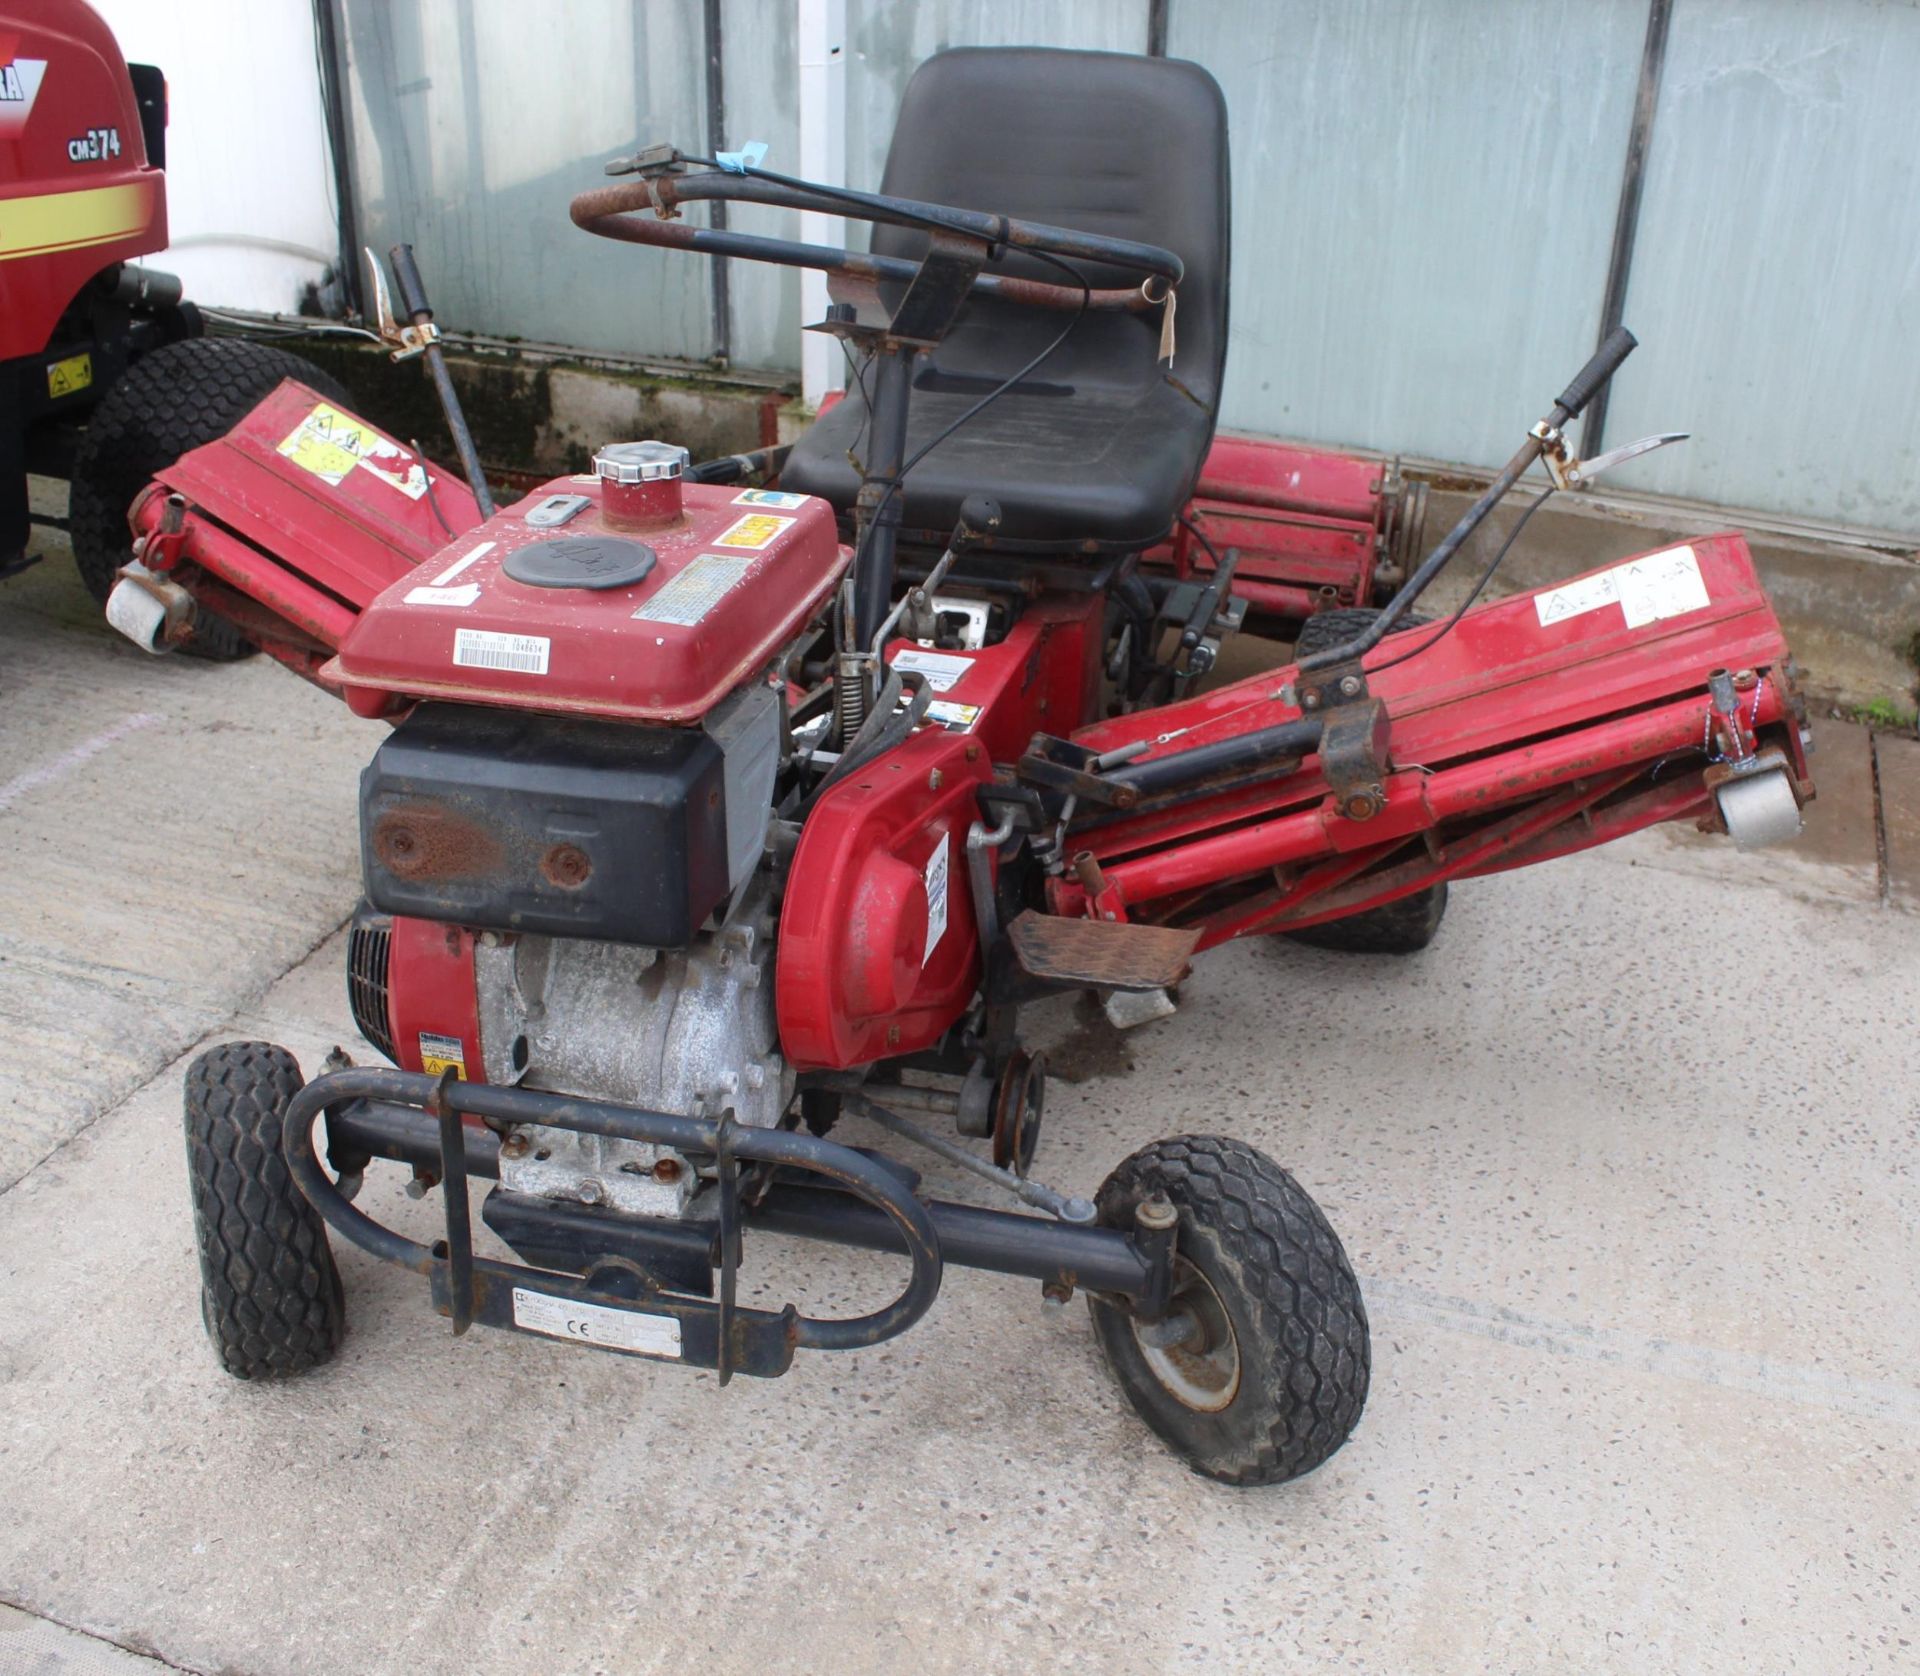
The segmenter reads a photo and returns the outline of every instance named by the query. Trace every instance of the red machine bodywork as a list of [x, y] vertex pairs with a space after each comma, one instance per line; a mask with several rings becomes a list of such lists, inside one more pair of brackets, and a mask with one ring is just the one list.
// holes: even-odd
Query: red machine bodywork
[[[61, 316], [87, 282], [108, 265], [160, 250], [168, 240], [163, 174], [147, 160], [140, 115], [125, 61], [107, 25], [81, 0], [37, 0], [32, 6], [0, 8], [0, 361], [36, 353], [46, 345]], [[111, 134], [118, 144], [94, 138]]]
[[[1617, 603], [1545, 623], [1537, 602], [1549, 589], [1480, 607], [1425, 652], [1432, 628], [1389, 637], [1363, 660], [1372, 694], [1385, 700], [1392, 718], [1386, 807], [1369, 821], [1341, 815], [1322, 776], [1309, 770], [1155, 815], [1114, 821], [1086, 835], [1112, 900], [1155, 922], [1201, 926], [1202, 948], [1247, 933], [1296, 928], [1402, 896], [1440, 881], [1490, 872], [1604, 842], [1656, 821], [1712, 814], [1700, 758], [1708, 717], [1706, 678], [1717, 667], [1746, 672], [1750, 728], [1775, 729], [1802, 781], [1807, 768], [1784, 677], [1787, 648], [1741, 536], [1726, 534], [1690, 542], [1708, 598], [1703, 607], [1631, 628]], [[1281, 693], [1292, 672], [1278, 670], [1180, 704], [1088, 727], [1075, 741], [1097, 751], [1178, 733], [1138, 760], [1297, 719], [1301, 712]], [[1225, 910], [1189, 912], [1200, 895], [1228, 880], [1272, 872], [1271, 887]], [[1055, 912], [1086, 913], [1086, 891], [1064, 878], [1049, 891]], [[1622, 798], [1626, 785], [1668, 756], [1676, 757], [1671, 777]], [[1435, 840], [1388, 874], [1349, 884], [1431, 834]], [[1456, 846], [1437, 838], [1448, 823], [1474, 823]], [[1490, 817], [1529, 806], [1534, 813], [1499, 830]]]
[[1240, 556], [1232, 590], [1260, 613], [1279, 618], [1303, 618], [1325, 608], [1368, 604], [1386, 532], [1385, 467], [1380, 463], [1264, 439], [1216, 436], [1193, 498], [1169, 540], [1144, 555], [1144, 562], [1181, 578], [1209, 573], [1213, 562], [1192, 531], [1197, 528], [1219, 553], [1236, 548]]
[[[682, 514], [672, 521], [635, 529], [607, 521], [600, 504], [601, 483], [584, 475], [552, 485], [497, 514], [421, 571], [394, 583], [369, 605], [344, 639], [332, 671], [357, 713], [376, 716], [425, 697], [674, 723], [696, 722], [790, 640], [820, 607], [844, 567], [831, 508], [819, 500], [774, 509], [732, 488], [685, 484]], [[629, 586], [597, 589], [534, 587], [505, 574], [512, 553], [538, 543], [599, 536], [642, 543], [657, 555], [651, 574]], [[540, 669], [492, 668], [464, 661], [462, 635], [526, 643]], [[584, 496], [591, 504], [558, 528], [530, 527], [525, 514], [555, 492]]]
[[[1392, 635], [1364, 658], [1370, 692], [1388, 711], [1384, 807], [1366, 820], [1345, 815], [1314, 757], [1233, 791], [1190, 791], [1159, 810], [1114, 809], [1074, 829], [1075, 866], [1047, 881], [1049, 913], [1196, 930], [1202, 947], [1342, 916], [1442, 882], [1550, 858], [1671, 818], [1718, 819], [1709, 776], [1708, 674], [1733, 670], [1746, 734], [1781, 752], [1804, 796], [1805, 764], [1781, 633], [1737, 534], [1689, 543], [1698, 591], [1649, 621], [1578, 582], [1481, 606], [1442, 637], [1431, 627]], [[424, 695], [671, 725], [696, 724], [715, 700], [775, 662], [825, 600], [846, 562], [824, 501], [776, 509], [784, 523], [697, 627], [637, 621], [632, 614], [745, 515], [775, 510], [731, 490], [688, 485], [682, 522], [644, 537], [661, 556], [644, 583], [601, 591], [532, 589], [499, 573], [506, 552], [557, 532], [525, 527], [525, 513], [551, 493], [598, 494], [587, 480], [559, 479], [481, 527], [465, 487], [434, 472], [432, 497], [397, 488], [419, 462], [368, 426], [355, 433], [365, 451], [329, 482], [293, 444], [319, 404], [311, 391], [285, 383], [227, 438], [185, 456], [163, 479], [190, 503], [180, 532], [149, 542], [149, 559], [264, 636], [268, 649], [369, 712], [396, 715]], [[965, 846], [979, 787], [1017, 761], [1040, 732], [1101, 752], [1145, 741], [1140, 763], [1299, 719], [1288, 667], [1122, 719], [1097, 720], [1105, 623], [1101, 595], [1041, 591], [998, 644], [962, 653], [894, 641], [888, 657], [933, 687], [928, 724], [885, 757], [820, 793], [786, 871], [777, 942], [776, 993], [783, 1052], [800, 1069], [845, 1068], [929, 1047], [966, 1014], [978, 987], [980, 948]], [[416, 1068], [420, 1032], [459, 1039], [469, 1077], [483, 1075], [468, 932], [395, 920], [392, 1019], [403, 1063]], [[1291, 474], [1275, 493], [1301, 501], [1271, 525], [1322, 542], [1380, 492], [1374, 467], [1351, 461]], [[450, 669], [449, 640], [461, 625], [551, 640], [547, 676]], [[1288, 452], [1228, 442], [1221, 457], [1242, 474], [1272, 468]], [[135, 509], [141, 530], [160, 530], [164, 495], [156, 488]], [[557, 533], [606, 532], [599, 501]]]
[[888, 656], [896, 668], [919, 667], [936, 687], [934, 722], [878, 765], [828, 789], [804, 828], [793, 861], [780, 925], [776, 993], [783, 1049], [798, 1069], [842, 1068], [931, 1046], [967, 1008], [979, 979], [979, 952], [965, 843], [969, 826], [978, 818], [975, 789], [993, 777], [993, 763], [1016, 758], [1031, 735], [1090, 712], [1096, 692], [1103, 613], [1093, 596], [1051, 596], [1035, 603], [1000, 643], [969, 653], [928, 653], [910, 640], [893, 641]]

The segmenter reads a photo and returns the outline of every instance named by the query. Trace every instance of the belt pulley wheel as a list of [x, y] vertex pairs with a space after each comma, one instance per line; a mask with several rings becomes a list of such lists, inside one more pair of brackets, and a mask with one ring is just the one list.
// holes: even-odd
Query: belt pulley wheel
[[1046, 1066], [1044, 1056], [1017, 1049], [1003, 1071], [995, 1090], [992, 1134], [992, 1157], [994, 1164], [1024, 1177], [1030, 1168], [1038, 1138], [1043, 1113]]

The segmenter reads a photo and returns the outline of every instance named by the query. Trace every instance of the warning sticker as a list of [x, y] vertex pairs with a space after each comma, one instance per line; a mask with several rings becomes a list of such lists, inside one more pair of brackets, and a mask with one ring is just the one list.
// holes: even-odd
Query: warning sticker
[[713, 544], [723, 548], [754, 550], [764, 549], [797, 520], [765, 514], [750, 514], [740, 517]]
[[56, 399], [90, 387], [94, 380], [90, 354], [84, 352], [49, 364], [47, 369], [49, 399]]
[[960, 704], [942, 700], [935, 700], [928, 705], [927, 718], [950, 731], [964, 732], [971, 729], [981, 713], [981, 706]]
[[751, 558], [716, 554], [701, 554], [691, 561], [634, 612], [632, 619], [688, 627], [698, 624], [730, 589], [737, 585], [754, 562]]
[[924, 675], [933, 691], [943, 693], [953, 688], [972, 668], [972, 660], [966, 657], [912, 648], [907, 648], [895, 653], [890, 661], [893, 668], [905, 672], [917, 672]]
[[458, 1080], [468, 1080], [464, 1063], [464, 1046], [462, 1040], [457, 1037], [423, 1031], [417, 1036], [423, 1072], [437, 1077], [451, 1069]]
[[807, 497], [799, 494], [758, 489], [747, 489], [734, 496], [733, 504], [740, 505], [766, 506], [792, 510], [799, 508], [805, 504]]
[[1683, 546], [1636, 558], [1614, 568], [1626, 623], [1630, 627], [1703, 609], [1710, 603], [1695, 553], [1690, 546]]
[[357, 465], [413, 499], [419, 499], [427, 490], [426, 473], [412, 456], [359, 421], [325, 403], [317, 404], [276, 450], [302, 468], [336, 488]]
[[949, 864], [950, 838], [943, 834], [935, 851], [926, 864], [923, 875], [928, 904], [928, 925], [923, 961], [923, 968], [947, 929], [949, 900]]
[[461, 628], [456, 630], [452, 661], [455, 665], [542, 675], [547, 675], [551, 642], [544, 637]]
[[1680, 546], [1630, 560], [1597, 574], [1534, 596], [1540, 625], [1549, 626], [1615, 603], [1620, 605], [1628, 628], [1704, 608], [1711, 602], [1692, 547]]

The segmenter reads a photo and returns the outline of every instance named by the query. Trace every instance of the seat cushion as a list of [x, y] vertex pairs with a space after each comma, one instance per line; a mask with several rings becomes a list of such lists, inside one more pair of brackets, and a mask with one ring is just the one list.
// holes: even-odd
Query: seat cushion
[[[1193, 490], [1212, 435], [1225, 357], [1229, 223], [1226, 115], [1218, 85], [1196, 64], [1112, 54], [1020, 48], [957, 49], [926, 60], [907, 87], [882, 184], [883, 192], [1166, 246], [1187, 266], [1176, 309], [1177, 352], [1171, 368], [1159, 360], [1160, 313], [1089, 312], [1032, 375], [942, 442], [911, 472], [903, 492], [905, 527], [937, 538], [949, 532], [968, 493], [984, 492], [1002, 504], [1004, 547], [1109, 552], [1144, 547], [1162, 538]], [[909, 457], [1058, 335], [1070, 315], [985, 299], [970, 302], [946, 339], [916, 366], [909, 416]], [[869, 415], [856, 387], [802, 436], [782, 473], [783, 487], [826, 498], [846, 514], [856, 499]], [[872, 247], [883, 254], [918, 257], [924, 233], [876, 225]], [[1008, 253], [994, 270], [1065, 283], [1067, 276], [1027, 253]], [[1138, 275], [1084, 262], [1077, 267], [1095, 288], [1136, 283]]]

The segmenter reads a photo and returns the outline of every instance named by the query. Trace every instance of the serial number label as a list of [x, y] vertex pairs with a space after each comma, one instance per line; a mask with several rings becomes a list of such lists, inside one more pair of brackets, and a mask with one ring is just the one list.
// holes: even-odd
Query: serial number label
[[593, 1346], [676, 1360], [682, 1357], [680, 1321], [674, 1317], [620, 1310], [570, 1300], [515, 1287], [512, 1296], [514, 1323], [523, 1330]]
[[548, 672], [551, 641], [545, 637], [508, 634], [463, 628], [456, 631], [452, 661], [454, 665], [544, 675]]

